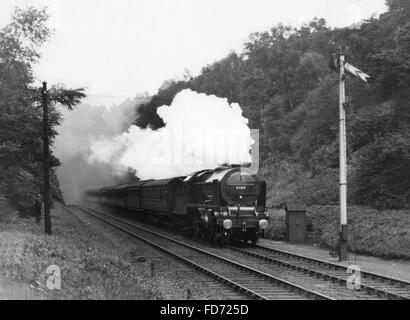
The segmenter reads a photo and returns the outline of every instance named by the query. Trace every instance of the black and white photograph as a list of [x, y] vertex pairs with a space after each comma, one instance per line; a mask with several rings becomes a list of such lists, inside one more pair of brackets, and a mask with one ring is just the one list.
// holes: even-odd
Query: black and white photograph
[[410, 0], [0, 0], [0, 300], [37, 301], [135, 301], [147, 315], [166, 318], [229, 317], [241, 319], [273, 307], [280, 301], [313, 300], [410, 300]]

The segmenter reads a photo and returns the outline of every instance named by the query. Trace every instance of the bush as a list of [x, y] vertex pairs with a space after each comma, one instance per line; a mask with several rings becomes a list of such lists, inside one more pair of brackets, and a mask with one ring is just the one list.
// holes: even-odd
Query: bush
[[262, 177], [266, 179], [268, 188], [267, 193], [267, 203], [269, 208], [284, 208], [285, 203], [293, 202], [302, 203], [309, 206], [316, 204], [324, 205], [337, 203], [339, 195], [338, 190], [338, 170], [332, 169], [327, 169], [313, 177], [309, 176], [309, 172], [304, 171], [300, 165], [284, 160], [274, 162], [271, 159], [272, 163], [265, 163], [261, 170]]
[[338, 170], [328, 169], [323, 172], [313, 177], [314, 178], [302, 179], [300, 180], [296, 187], [296, 193], [298, 196], [298, 201], [296, 202], [301, 202], [308, 206], [315, 205], [320, 205], [333, 204], [339, 202], [339, 184], [338, 186], [339, 175]]
[[306, 179], [306, 173], [304, 173], [302, 167], [289, 161], [283, 160], [275, 161], [274, 159], [270, 159], [262, 166], [260, 174], [265, 180], [266, 178], [268, 188], [267, 193], [267, 203], [269, 208], [283, 208], [285, 203], [291, 201], [295, 200], [299, 197], [296, 192], [297, 186], [300, 182], [301, 179]]
[[270, 219], [269, 222], [269, 227], [265, 232], [265, 238], [277, 241], [281, 241], [285, 240], [286, 234], [286, 218], [285, 213], [280, 212], [270, 211], [269, 214]]
[[14, 222], [18, 215], [17, 210], [14, 209], [7, 200], [5, 196], [3, 196], [0, 192], [0, 223], [7, 223]]
[[353, 179], [352, 190], [352, 195], [354, 203], [365, 205], [370, 205], [376, 208], [383, 209], [392, 209], [409, 208], [410, 198], [410, 133], [405, 134], [401, 133], [394, 133], [383, 137], [377, 138], [375, 142], [364, 148], [356, 157], [357, 168], [356, 173]]
[[[354, 206], [348, 208], [349, 238], [349, 250], [358, 254], [364, 254], [389, 259], [403, 259], [410, 260], [410, 210], [390, 210], [380, 211], [370, 208]], [[339, 206], [313, 206], [308, 209], [307, 216], [307, 221], [308, 227], [312, 228], [318, 245], [322, 247], [336, 249], [339, 235]], [[265, 237], [272, 240], [281, 241], [285, 240], [286, 230], [286, 222], [285, 213], [279, 213], [271, 210], [269, 213], [270, 217], [270, 226], [265, 233]]]

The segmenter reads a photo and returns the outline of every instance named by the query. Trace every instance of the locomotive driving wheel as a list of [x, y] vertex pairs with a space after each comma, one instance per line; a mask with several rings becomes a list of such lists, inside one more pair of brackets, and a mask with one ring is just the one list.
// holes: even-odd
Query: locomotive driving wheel
[[217, 238], [217, 233], [213, 227], [211, 225], [208, 229], [208, 238], [207, 240], [213, 243], [216, 242]]
[[206, 226], [207, 225], [201, 224], [200, 229], [200, 238], [203, 240], [207, 240], [208, 238], [208, 230]]
[[197, 224], [196, 224], [193, 229], [193, 231], [195, 238], [200, 238], [201, 234], [200, 226]]

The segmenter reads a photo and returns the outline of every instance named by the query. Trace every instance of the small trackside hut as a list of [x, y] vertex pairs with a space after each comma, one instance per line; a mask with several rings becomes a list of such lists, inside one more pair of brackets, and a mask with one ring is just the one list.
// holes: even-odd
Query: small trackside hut
[[306, 211], [306, 206], [299, 204], [286, 204], [285, 211], [286, 209], [286, 240], [291, 243], [305, 243], [306, 239], [307, 232], [306, 231], [307, 224]]

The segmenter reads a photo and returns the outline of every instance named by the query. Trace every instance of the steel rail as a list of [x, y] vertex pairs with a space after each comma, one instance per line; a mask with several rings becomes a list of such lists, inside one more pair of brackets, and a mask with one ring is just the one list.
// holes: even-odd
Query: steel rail
[[74, 206], [78, 209], [99, 219], [112, 226], [170, 255], [181, 261], [186, 263], [203, 272], [211, 276], [221, 282], [227, 284], [240, 292], [245, 293], [255, 298], [259, 299], [268, 300], [267, 297], [252, 290], [232, 280], [222, 276], [217, 273], [175, 253], [151, 241], [101, 217], [104, 216], [150, 234], [154, 235], [160, 238], [182, 246], [189, 249], [200, 253], [215, 260], [222, 262], [226, 265], [240, 269], [247, 273], [252, 274], [276, 284], [284, 288], [286, 288], [308, 297], [323, 300], [334, 300], [333, 298], [314, 291], [310, 290], [255, 269], [233, 261], [191, 245], [158, 233], [152, 230], [133, 224], [126, 220], [111, 216], [96, 210], [86, 209], [82, 207]]
[[[319, 278], [328, 279], [346, 286], [347, 280], [339, 276], [332, 275], [332, 274], [316, 270], [312, 268], [291, 263], [287, 261], [280, 260], [280, 258], [269, 257], [247, 250], [229, 245], [229, 249], [230, 249], [248, 256], [279, 265], [300, 271], [301, 272], [311, 274]], [[373, 280], [380, 280], [384, 283], [387, 282], [401, 286], [401, 287], [409, 289], [407, 296], [389, 291], [388, 288], [382, 289], [374, 287], [370, 285], [361, 283], [360, 287], [369, 293], [383, 297], [387, 297], [393, 299], [408, 300], [410, 296], [410, 283], [397, 279], [364, 271], [361, 271], [361, 277]], [[285, 251], [263, 246], [256, 246], [255, 249], [259, 249], [268, 252], [277, 254], [291, 259], [295, 259], [306, 262], [313, 265], [318, 265], [326, 268], [339, 270], [347, 273], [348, 267], [329, 262]]]

